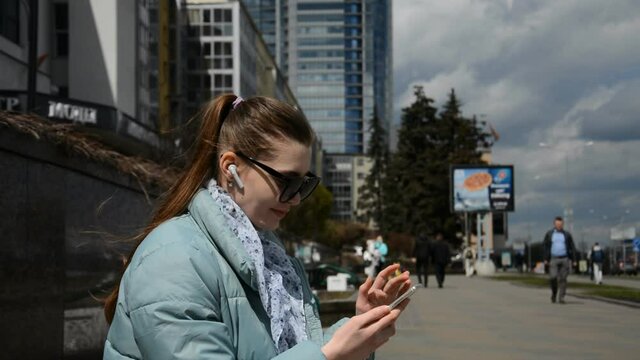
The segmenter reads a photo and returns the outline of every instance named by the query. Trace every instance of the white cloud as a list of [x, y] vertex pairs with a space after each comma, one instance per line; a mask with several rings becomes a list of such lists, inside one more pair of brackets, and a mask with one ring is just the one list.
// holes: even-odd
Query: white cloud
[[[394, 0], [394, 74], [396, 115], [413, 100], [413, 85], [423, 85], [426, 94], [440, 104], [453, 87], [462, 101], [465, 114], [486, 114], [503, 137], [494, 148], [495, 162], [515, 164], [519, 210], [510, 217], [514, 232], [522, 232], [525, 224], [547, 228], [551, 217], [561, 213], [568, 192], [579, 226], [595, 230], [586, 236], [587, 240], [602, 239], [612, 220], [589, 222], [588, 210], [593, 208], [612, 217], [622, 209], [630, 209], [632, 220], [640, 218], [640, 188], [634, 179], [640, 178], [640, 103], [640, 48], [636, 39], [640, 31], [640, 12], [636, 1], [563, 0], [531, 1], [490, 0], [480, 1], [457, 0]], [[538, 142], [554, 144], [549, 148], [539, 148]], [[587, 140], [595, 140], [594, 146], [583, 146]]]
[[621, 86], [609, 87], [601, 86], [595, 89], [592, 93], [585, 97], [578, 100], [572, 108], [567, 113], [563, 119], [566, 122], [572, 122], [576, 117], [579, 121], [583, 118], [579, 115], [583, 112], [592, 112], [597, 110], [610, 101], [619, 90]]

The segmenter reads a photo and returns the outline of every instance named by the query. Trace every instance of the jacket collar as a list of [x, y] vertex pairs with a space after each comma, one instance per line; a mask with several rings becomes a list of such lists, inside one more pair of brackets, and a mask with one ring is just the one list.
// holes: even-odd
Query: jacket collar
[[258, 280], [254, 265], [252, 261], [242, 245], [241, 241], [233, 232], [229, 227], [223, 214], [213, 199], [205, 189], [201, 189], [195, 195], [189, 205], [188, 209], [192, 217], [214, 246], [230, 265], [239, 278], [240, 278], [254, 290], [258, 292]]

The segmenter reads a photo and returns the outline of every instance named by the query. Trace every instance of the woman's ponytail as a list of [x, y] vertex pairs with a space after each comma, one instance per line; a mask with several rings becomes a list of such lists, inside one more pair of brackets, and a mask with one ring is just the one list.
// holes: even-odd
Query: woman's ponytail
[[159, 203], [151, 221], [142, 232], [131, 239], [135, 244], [124, 266], [114, 289], [104, 300], [104, 310], [107, 321], [110, 325], [114, 316], [118, 297], [120, 282], [123, 274], [130, 262], [135, 251], [142, 241], [158, 226], [162, 223], [184, 212], [192, 198], [206, 180], [217, 175], [216, 158], [221, 128], [224, 121], [232, 109], [232, 103], [236, 100], [237, 96], [229, 94], [220, 96], [208, 103], [199, 114], [200, 128], [197, 134], [189, 163], [180, 177], [168, 191], [159, 199]]

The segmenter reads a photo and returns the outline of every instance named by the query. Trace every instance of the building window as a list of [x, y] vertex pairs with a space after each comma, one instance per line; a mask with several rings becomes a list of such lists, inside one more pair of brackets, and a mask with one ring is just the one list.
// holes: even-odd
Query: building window
[[232, 22], [232, 14], [231, 9], [214, 9], [214, 21], [218, 23], [223, 22], [228, 22], [228, 23]]
[[345, 33], [346, 36], [361, 36], [361, 29], [357, 27], [349, 27], [351, 28], [346, 28]]
[[17, 44], [19, 44], [20, 39], [19, 36], [19, 0], [4, 0], [0, 2], [0, 35]]
[[345, 7], [345, 12], [348, 13], [360, 13], [361, 11], [361, 4], [358, 4], [354, 3], [352, 4], [347, 4]]
[[333, 74], [301, 74], [297, 76], [299, 82], [344, 82], [344, 74], [337, 74], [331, 73]]
[[[302, 26], [297, 29], [298, 34], [304, 35], [307, 34], [321, 35], [332, 34], [341, 34], [345, 33], [344, 26]], [[359, 36], [359, 31], [355, 33]]]
[[311, 14], [309, 15], [297, 15], [298, 22], [341, 22], [345, 20], [344, 15], [340, 14]]
[[67, 3], [57, 3], [53, 5], [53, 35], [55, 40], [55, 44], [54, 48], [56, 57], [65, 57], [69, 56], [69, 7]]
[[200, 23], [200, 10], [198, 9], [190, 9], [188, 12], [188, 16], [189, 24], [191, 25]]
[[353, 62], [345, 64], [345, 69], [348, 71], [360, 71], [361, 69], [361, 63], [357, 62]]
[[358, 74], [351, 74], [346, 77], [346, 80], [347, 84], [357, 84], [362, 83], [362, 76]]
[[213, 35], [218, 36], [233, 36], [232, 15], [232, 9], [213, 9], [213, 27], [212, 31]]
[[64, 98], [68, 98], [68, 87], [66, 86], [59, 86], [57, 96]]
[[[300, 38], [298, 42], [298, 46], [338, 46], [343, 44], [343, 39], [340, 37], [331, 37], [327, 38]], [[357, 44], [357, 40], [353, 39], [355, 40]]]
[[362, 99], [358, 98], [347, 98], [346, 101], [346, 106], [349, 107], [361, 107], [362, 105]]
[[233, 69], [233, 51], [232, 42], [224, 41], [226, 42], [214, 42], [213, 47], [213, 55], [211, 65], [213, 69]]
[[[344, 127], [346, 130], [350, 130], [357, 131], [362, 130], [362, 122], [360, 121], [345, 121], [344, 123]], [[348, 114], [347, 117], [349, 117]]]
[[351, 25], [356, 25], [361, 23], [361, 18], [358, 16], [354, 16], [350, 15], [345, 17], [345, 23]]
[[360, 39], [349, 39], [345, 40], [345, 47], [348, 48], [360, 48], [362, 47], [362, 43]]
[[336, 57], [343, 57], [346, 53], [342, 50], [321, 50], [317, 51], [299, 51], [297, 55], [301, 58], [313, 58]]
[[220, 95], [233, 92], [233, 78], [231, 74], [213, 74], [213, 97], [216, 97]]
[[335, 2], [331, 3], [299, 3], [298, 6], [298, 10], [341, 10], [344, 8], [344, 4], [341, 2]]
[[362, 93], [362, 88], [360, 87], [352, 86], [348, 86], [346, 91], [347, 95], [361, 95]]

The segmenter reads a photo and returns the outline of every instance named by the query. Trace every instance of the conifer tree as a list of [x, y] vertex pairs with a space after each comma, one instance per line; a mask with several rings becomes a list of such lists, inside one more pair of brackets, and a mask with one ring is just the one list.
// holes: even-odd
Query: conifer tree
[[456, 233], [461, 230], [458, 216], [450, 211], [449, 187], [450, 183], [449, 176], [450, 166], [454, 164], [476, 164], [481, 162], [481, 150], [491, 147], [489, 134], [483, 131], [475, 117], [466, 119], [461, 112], [462, 105], [452, 88], [440, 114], [433, 105], [433, 100], [427, 97], [421, 87], [415, 87], [415, 102], [403, 110], [402, 120], [397, 151], [391, 158], [383, 188], [384, 202], [384, 216], [388, 230], [407, 233], [415, 235], [423, 231], [430, 233], [442, 231], [446, 238], [454, 242]]
[[383, 207], [383, 195], [382, 182], [386, 173], [386, 168], [388, 161], [388, 149], [385, 130], [381, 122], [374, 107], [374, 113], [370, 123], [369, 130], [371, 134], [367, 151], [367, 155], [373, 163], [370, 171], [365, 178], [365, 184], [358, 189], [359, 195], [358, 208], [364, 211], [364, 217], [358, 220], [368, 223], [371, 219], [376, 223], [379, 229], [384, 230]]
[[428, 160], [425, 156], [433, 134], [430, 133], [436, 120], [437, 109], [432, 106], [433, 100], [426, 97], [422, 87], [416, 86], [414, 93], [416, 100], [408, 107], [403, 109], [402, 122], [399, 132], [398, 144], [396, 153], [392, 156], [383, 185], [384, 215], [386, 230], [400, 232], [416, 233], [424, 228], [424, 214], [428, 212], [429, 203], [428, 199], [432, 188], [428, 181]]

